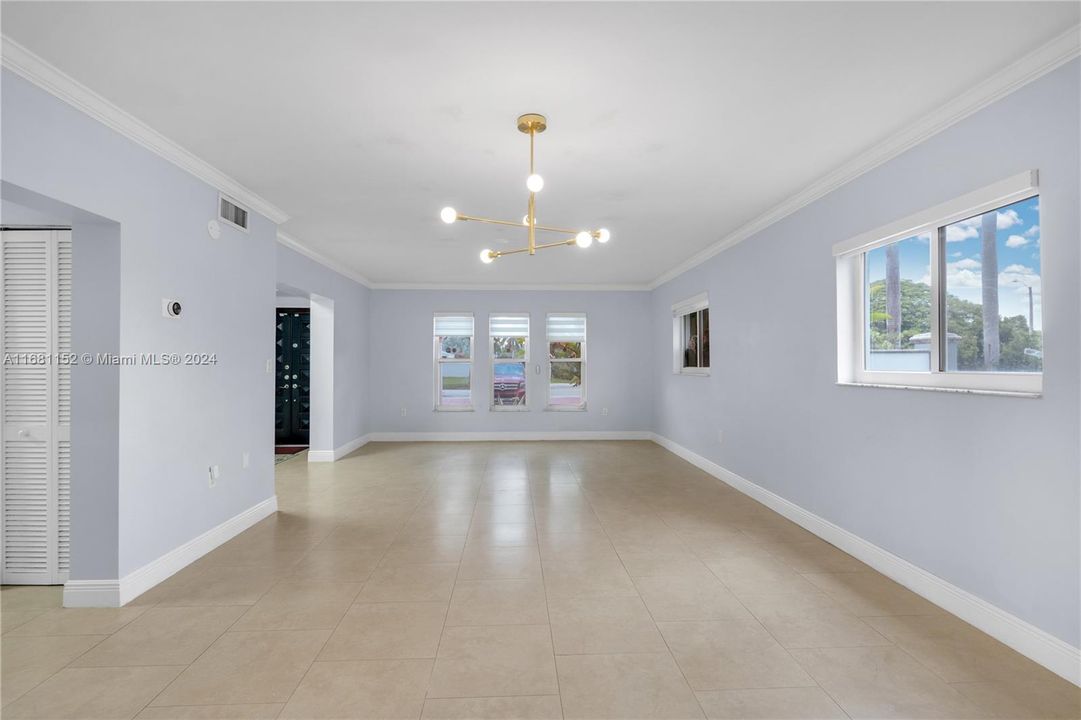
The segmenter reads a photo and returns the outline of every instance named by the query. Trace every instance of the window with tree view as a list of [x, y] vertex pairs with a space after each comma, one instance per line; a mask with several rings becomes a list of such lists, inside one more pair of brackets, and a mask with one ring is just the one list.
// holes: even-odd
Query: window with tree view
[[527, 383], [526, 370], [529, 359], [529, 316], [524, 314], [490, 315], [489, 326], [489, 333], [491, 344], [491, 405], [493, 409], [525, 409], [527, 401]]
[[931, 338], [930, 334], [931, 298], [929, 271], [931, 260], [931, 234], [925, 233], [885, 245], [867, 252], [864, 259], [865, 337], [865, 367], [870, 370], [903, 370], [928, 372], [931, 367]]
[[948, 370], [975, 372], [1041, 372], [1043, 363], [1039, 199], [1034, 197], [945, 226], [945, 272], [946, 327], [948, 347]]
[[[838, 380], [847, 382], [1030, 394], [1042, 392], [1043, 348], [1040, 205], [1037, 171], [1028, 171], [833, 246], [838, 266], [838, 327], [839, 333]], [[842, 348], [853, 348], [847, 357]]]
[[586, 341], [586, 316], [582, 314], [571, 314], [548, 314], [546, 327], [549, 353], [549, 388], [548, 407], [554, 409], [580, 410], [585, 408], [585, 363]]
[[474, 320], [472, 315], [437, 314], [434, 318], [435, 381], [436, 391], [435, 406], [437, 410], [467, 410], [472, 409], [471, 385]]

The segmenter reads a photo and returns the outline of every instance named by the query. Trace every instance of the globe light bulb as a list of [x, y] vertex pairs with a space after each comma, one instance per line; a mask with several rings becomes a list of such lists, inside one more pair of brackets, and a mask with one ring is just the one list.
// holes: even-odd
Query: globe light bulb
[[600, 228], [597, 233], [597, 238], [598, 242], [602, 243], [607, 243], [611, 236], [609, 230], [605, 228]]
[[443, 222], [447, 224], [451, 224], [455, 222], [458, 216], [456, 210], [451, 207], [444, 207], [440, 213], [440, 217]]
[[488, 264], [492, 263], [495, 258], [494, 257], [490, 249], [483, 249], [480, 254], [480, 258], [483, 263]]
[[543, 189], [544, 181], [542, 177], [538, 174], [534, 173], [527, 178], [526, 184], [529, 191], [534, 193], [539, 192]]
[[582, 248], [588, 248], [592, 244], [593, 238], [589, 232], [585, 231], [580, 231], [575, 237], [575, 243]]

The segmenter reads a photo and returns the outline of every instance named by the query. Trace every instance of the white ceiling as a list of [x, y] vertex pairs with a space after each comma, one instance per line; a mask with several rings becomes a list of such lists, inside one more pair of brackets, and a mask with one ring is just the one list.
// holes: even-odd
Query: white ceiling
[[[2, 32], [292, 215], [282, 229], [310, 248], [379, 283], [645, 284], [1079, 21], [1078, 3], [991, 2], [743, 3], [35, 3], [3, 2]], [[470, 214], [519, 220], [525, 211], [528, 141], [513, 125], [522, 112], [546, 113], [550, 129], [538, 138], [537, 165], [547, 184], [537, 198], [540, 222], [572, 227], [610, 227], [614, 240], [604, 247], [557, 249], [482, 265], [476, 256], [482, 247], [509, 248], [524, 243], [524, 230], [439, 222], [438, 212], [446, 204]]]

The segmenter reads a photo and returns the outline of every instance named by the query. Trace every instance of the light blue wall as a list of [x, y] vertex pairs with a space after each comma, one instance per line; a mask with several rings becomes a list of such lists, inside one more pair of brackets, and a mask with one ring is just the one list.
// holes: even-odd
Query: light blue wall
[[[512, 432], [649, 430], [653, 392], [647, 381], [649, 373], [649, 293], [633, 292], [481, 291], [378, 290], [373, 293], [372, 304], [370, 387], [371, 398], [370, 427], [379, 432]], [[533, 370], [545, 357], [545, 318], [549, 312], [583, 312], [587, 314], [587, 411], [576, 413], [543, 411], [546, 398], [543, 376]], [[473, 312], [475, 319], [474, 412], [434, 412], [432, 321], [434, 312]], [[529, 313], [531, 317], [531, 359], [527, 386], [530, 412], [490, 412], [487, 391], [490, 373], [488, 314], [502, 312]], [[604, 407], [609, 409], [608, 417], [601, 414]]]
[[[6, 70], [2, 73], [2, 173], [4, 181], [119, 224], [119, 348], [121, 353], [217, 353], [218, 365], [198, 367], [122, 367], [119, 372], [118, 575], [123, 576], [273, 495], [273, 375], [265, 372], [265, 362], [273, 357], [275, 226], [267, 219], [252, 212], [250, 234], [225, 227], [220, 241], [209, 238], [205, 223], [216, 216], [217, 190]], [[162, 297], [179, 299], [185, 307], [180, 319], [162, 318]], [[214, 489], [208, 487], [208, 465], [220, 463], [222, 474]], [[83, 577], [84, 548], [73, 554], [73, 577]], [[73, 418], [72, 439], [88, 431], [82, 415]], [[78, 500], [76, 487], [87, 479], [73, 471], [73, 503]], [[77, 287], [90, 264], [73, 267]], [[242, 452], [251, 452], [251, 468], [241, 470]], [[76, 504], [72, 507], [73, 523], [85, 509]], [[116, 282], [105, 272], [100, 282]]]
[[334, 301], [333, 424], [333, 443], [326, 451], [343, 446], [367, 433], [366, 417], [368, 402], [368, 366], [370, 289], [283, 245], [276, 243], [276, 277], [278, 285], [328, 298]]
[[[654, 429], [662, 435], [1076, 646], [1081, 644], [1079, 497], [1081, 418], [1081, 300], [1079, 296], [1079, 165], [1081, 63], [1075, 60], [655, 290], [652, 299], [655, 404]], [[836, 386], [834, 243], [1033, 167], [1040, 171], [1046, 357], [1043, 398], [1027, 399]], [[671, 372], [671, 304], [704, 290], [710, 292], [712, 376], [676, 376]]]

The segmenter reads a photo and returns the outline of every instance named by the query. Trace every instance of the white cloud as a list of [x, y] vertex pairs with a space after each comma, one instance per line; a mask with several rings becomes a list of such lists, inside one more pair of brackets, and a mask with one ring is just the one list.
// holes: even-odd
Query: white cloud
[[947, 272], [947, 287], [951, 289], [958, 288], [978, 288], [982, 287], [981, 274], [975, 271], [964, 269]]
[[977, 237], [979, 234], [976, 224], [973, 220], [966, 220], [946, 227], [946, 238], [947, 242], [959, 242], [968, 239]]
[[1018, 294], [1023, 294], [1027, 296], [1027, 287], [1032, 286], [1035, 294], [1039, 296], [1042, 284], [1040, 276], [1033, 268], [1020, 264], [1010, 264], [999, 273], [999, 286], [1015, 286]]
[[1019, 248], [1028, 244], [1029, 240], [1024, 236], [1013, 234], [1015, 235], [1010, 235], [1005, 244], [1010, 248]]
[[1037, 223], [1026, 230], [1023, 235], [1028, 238], [1032, 238], [1038, 236], [1040, 231], [1040, 227]]
[[953, 263], [948, 263], [948, 269], [967, 270], [977, 270], [981, 268], [981, 263], [973, 258], [966, 258]]
[[998, 229], [1007, 229], [1016, 225], [1022, 224], [1022, 221], [1016, 210], [1010, 209], [1005, 212], [997, 212], [996, 223]]
[[[958, 242], [979, 236], [983, 216], [977, 216], [952, 224], [946, 228], [946, 236], [947, 242]], [[1023, 222], [1016, 210], [1010, 209], [1003, 212], [996, 212], [996, 228], [999, 230], [1011, 228]]]
[[951, 257], [957, 258], [963, 256], [963, 252], [959, 251], [958, 251], [951, 254]]

